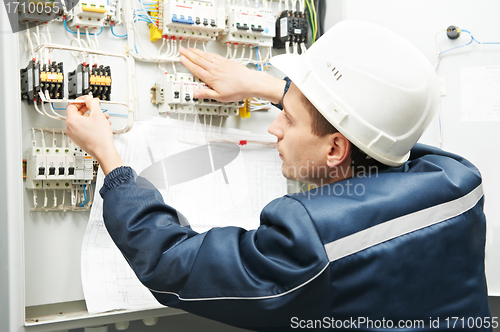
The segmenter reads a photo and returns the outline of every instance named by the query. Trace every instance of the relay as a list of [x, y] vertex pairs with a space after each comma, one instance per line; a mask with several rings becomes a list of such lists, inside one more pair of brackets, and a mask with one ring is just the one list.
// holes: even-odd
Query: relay
[[302, 12], [284, 10], [278, 18], [276, 22], [276, 35], [273, 40], [273, 48], [284, 48], [286, 42], [295, 43], [306, 43], [308, 34], [308, 21], [306, 15]]

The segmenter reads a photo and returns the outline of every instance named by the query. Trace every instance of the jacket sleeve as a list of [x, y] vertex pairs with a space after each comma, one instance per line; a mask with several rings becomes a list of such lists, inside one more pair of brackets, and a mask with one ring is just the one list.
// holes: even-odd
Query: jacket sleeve
[[317, 316], [327, 311], [329, 304], [320, 298], [328, 298], [325, 293], [329, 284], [324, 272], [329, 263], [323, 245], [309, 214], [302, 204], [293, 198], [285, 196], [270, 203], [261, 213], [261, 226], [256, 230], [247, 231], [237, 227], [214, 228], [204, 234], [199, 234], [187, 227], [180, 226], [182, 216], [173, 208], [165, 204], [159, 192], [150, 186], [139, 185], [132, 168], [122, 167], [109, 173], [100, 192], [104, 200], [103, 216], [108, 232], [129, 263], [139, 279], [162, 304], [180, 308], [208, 318], [215, 319], [232, 325], [262, 330], [266, 327], [277, 331], [282, 327], [290, 326], [290, 319], [295, 312], [303, 317], [310, 315]]

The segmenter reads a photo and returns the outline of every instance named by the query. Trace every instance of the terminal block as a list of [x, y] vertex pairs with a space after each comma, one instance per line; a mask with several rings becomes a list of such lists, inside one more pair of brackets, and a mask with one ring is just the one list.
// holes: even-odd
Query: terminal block
[[20, 70], [21, 82], [21, 98], [27, 101], [29, 105], [33, 104], [33, 101], [37, 99], [37, 95], [40, 90], [40, 64], [34, 61], [36, 60], [31, 60], [26, 68]]
[[225, 35], [221, 38], [219, 38], [221, 43], [246, 44], [256, 46], [273, 46], [273, 37], [275, 37], [275, 17], [272, 13], [271, 9], [265, 8], [259, 8], [235, 6], [229, 6], [226, 14], [227, 18], [227, 30]]
[[280, 17], [276, 21], [276, 35], [273, 41], [273, 48], [284, 48], [286, 42], [295, 43], [307, 43], [308, 27], [308, 21], [305, 13], [285, 10], [281, 13]]
[[109, 100], [111, 91], [111, 73], [109, 65], [105, 67], [101, 65], [97, 67], [97, 64], [94, 64], [91, 70], [90, 77], [90, 90], [93, 96], [97, 97], [101, 100]]
[[63, 98], [64, 94], [64, 84], [63, 63], [51, 62], [53, 63], [43, 65], [40, 74], [40, 88], [42, 92], [48, 91], [49, 95], [51, 99], [59, 99]]
[[83, 95], [87, 95], [90, 91], [90, 72], [89, 65], [84, 62], [84, 63], [78, 65], [76, 69], [68, 74], [68, 95], [70, 99], [74, 99], [78, 97]]

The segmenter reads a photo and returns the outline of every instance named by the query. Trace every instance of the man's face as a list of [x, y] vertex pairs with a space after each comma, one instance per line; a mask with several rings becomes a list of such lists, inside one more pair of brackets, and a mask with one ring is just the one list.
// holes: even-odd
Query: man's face
[[312, 133], [312, 119], [302, 99], [302, 94], [298, 88], [292, 83], [282, 102], [283, 110], [269, 127], [267, 131], [277, 137], [277, 149], [283, 162], [282, 169], [283, 175], [288, 179], [297, 180], [301, 182], [313, 184], [319, 186], [328, 182], [329, 176], [326, 174], [331, 170], [327, 165], [327, 157], [331, 147], [328, 140], [328, 134], [324, 137], [320, 137]]

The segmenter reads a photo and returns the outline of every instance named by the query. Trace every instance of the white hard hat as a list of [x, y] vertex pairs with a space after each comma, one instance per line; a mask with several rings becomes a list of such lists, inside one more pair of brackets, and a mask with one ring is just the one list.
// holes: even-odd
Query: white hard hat
[[397, 167], [408, 160], [411, 149], [428, 126], [439, 106], [438, 80], [434, 69], [422, 53], [405, 39], [388, 29], [371, 23], [356, 21], [341, 21], [329, 30], [303, 54], [284, 54], [272, 58], [271, 63], [289, 77], [298, 88], [328, 121], [351, 142], [370, 156], [384, 164]]

